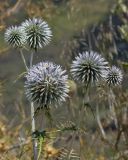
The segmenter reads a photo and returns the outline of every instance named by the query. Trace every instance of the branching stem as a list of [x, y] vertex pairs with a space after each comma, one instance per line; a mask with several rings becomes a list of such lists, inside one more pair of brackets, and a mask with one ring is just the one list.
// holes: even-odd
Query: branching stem
[[[35, 123], [34, 110], [34, 105], [32, 101], [30, 105], [31, 105], [31, 121], [32, 129], [32, 133], [34, 133], [36, 129]], [[33, 146], [33, 150], [34, 154], [33, 152], [34, 160], [37, 160], [38, 154], [38, 148], [37, 150], [38, 145], [37, 140], [33, 138], [32, 140]], [[27, 65], [26, 60], [22, 51], [21, 49], [20, 51], [21, 57], [23, 62], [26, 69], [27, 70], [28, 70], [28, 66]], [[32, 67], [33, 59], [33, 53], [31, 53], [30, 62], [30, 67]]]

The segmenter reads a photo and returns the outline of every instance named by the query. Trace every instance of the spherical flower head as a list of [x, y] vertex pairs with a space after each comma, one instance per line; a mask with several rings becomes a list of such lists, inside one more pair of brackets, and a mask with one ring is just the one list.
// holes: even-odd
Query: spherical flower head
[[73, 62], [71, 66], [71, 73], [74, 79], [87, 85], [98, 82], [98, 81], [104, 77], [104, 73], [107, 69], [108, 68], [107, 64], [108, 64], [102, 56], [95, 52], [91, 51], [89, 52], [83, 52], [83, 53], [78, 55]]
[[21, 25], [27, 36], [27, 45], [32, 49], [36, 50], [43, 47], [44, 46], [45, 46], [50, 42], [52, 35], [52, 33], [47, 23], [41, 19], [34, 18], [32, 19], [26, 20], [26, 21], [21, 24], [23, 25]]
[[33, 102], [35, 102], [40, 106], [48, 106], [52, 104], [56, 104], [62, 102], [60, 101], [65, 101], [65, 100], [68, 95], [69, 90], [68, 83], [68, 77], [65, 73], [66, 71], [62, 69], [59, 65], [54, 64], [50, 62], [41, 62], [36, 65], [35, 65], [31, 68], [29, 70], [26, 76], [27, 80], [26, 79], [25, 86], [26, 94], [29, 100]]
[[24, 46], [25, 44], [26, 39], [26, 35], [24, 31], [23, 31], [21, 27], [13, 26], [11, 27], [10, 27], [6, 30], [5, 35], [5, 41], [11, 46], [15, 48], [20, 48]]
[[112, 86], [117, 86], [121, 84], [123, 77], [122, 71], [118, 68], [115, 66], [111, 66], [113, 67], [109, 69], [106, 74], [106, 80], [107, 84], [111, 87]]

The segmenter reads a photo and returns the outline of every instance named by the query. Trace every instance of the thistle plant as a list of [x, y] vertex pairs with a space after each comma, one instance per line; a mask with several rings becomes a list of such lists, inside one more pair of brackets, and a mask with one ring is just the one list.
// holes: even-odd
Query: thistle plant
[[25, 83], [26, 94], [28, 98], [31, 102], [34, 102], [40, 106], [49, 106], [52, 104], [56, 104], [66, 100], [65, 99], [68, 95], [68, 93], [69, 89], [67, 79], [68, 81], [68, 76], [64, 73], [67, 71], [63, 70], [62, 70], [61, 66], [54, 64], [51, 62], [41, 62], [37, 64], [30, 68], [26, 76], [26, 80], [27, 79]]
[[[90, 102], [89, 98], [89, 94], [88, 92], [90, 88], [93, 84], [95, 84], [101, 80], [105, 78], [105, 74], [108, 68], [108, 62], [99, 54], [95, 52], [91, 51], [90, 52], [86, 51], [86, 52], [81, 53], [76, 57], [71, 66], [71, 73], [74, 79], [78, 81], [78, 82], [82, 82], [86, 87], [86, 88], [83, 88], [84, 92], [83, 107], [82, 107], [80, 115], [84, 113], [84, 106]], [[96, 105], [97, 113], [97, 121], [100, 129], [103, 136], [104, 138], [105, 136], [105, 134], [103, 130], [102, 126], [100, 122], [98, 105]], [[79, 121], [79, 125], [81, 120], [81, 118]], [[86, 91], [84, 90], [86, 89]]]
[[112, 120], [113, 119], [117, 127], [118, 127], [117, 117], [116, 113], [115, 102], [116, 102], [115, 98], [115, 94], [114, 94], [112, 89], [113, 87], [117, 87], [117, 86], [121, 85], [123, 79], [123, 75], [121, 70], [115, 66], [112, 66], [106, 73], [105, 79], [107, 84], [109, 88], [108, 93], [108, 100], [110, 112], [110, 116]]
[[[28, 45], [30, 49], [37, 51], [38, 49], [43, 47], [47, 45], [50, 42], [52, 34], [50, 29], [47, 23], [44, 20], [34, 18], [32, 19], [27, 20], [21, 24], [22, 25], [18, 27], [16, 26], [12, 27], [14, 26], [8, 28], [5, 33], [5, 40], [8, 44], [9, 45], [20, 50], [21, 57], [24, 63], [25, 67], [28, 72], [29, 69], [28, 75], [32, 73], [31, 77], [32, 76], [34, 76], [34, 73], [30, 72], [32, 71], [31, 66], [32, 68], [33, 58], [33, 52], [31, 53], [30, 62], [30, 70], [28, 65], [27, 65], [25, 57], [23, 53], [23, 49], [26, 49], [27, 44]], [[65, 71], [62, 71], [57, 65], [57, 69], [55, 66], [51, 72], [53, 71], [55, 75], [52, 80], [53, 83], [57, 83], [57, 81], [59, 85], [58, 86], [62, 83], [61, 87], [62, 85], [63, 87], [63, 83], [60, 79], [61, 75], [64, 82], [64, 80], [65, 78], [65, 81], [67, 76], [63, 76], [63, 75]], [[35, 120], [34, 115], [35, 110], [33, 102], [31, 102], [31, 110], [32, 128], [32, 132], [33, 134], [36, 130]], [[33, 141], [33, 146], [34, 156], [34, 160], [37, 160], [38, 155], [37, 157], [38, 152], [37, 149], [38, 145], [36, 140], [34, 138]], [[30, 78], [28, 78], [29, 84], [30, 82], [34, 87], [34, 82], [32, 82], [32, 77]], [[61, 94], [60, 96], [60, 100], [64, 99], [63, 95], [66, 97], [66, 95], [64, 95]], [[38, 77], [37, 75], [38, 78], [35, 80], [40, 80], [41, 77]], [[61, 72], [60, 77], [58, 72]], [[35, 66], [36, 71], [37, 70], [38, 70], [38, 65], [36, 70], [36, 68]], [[47, 94], [47, 91], [45, 91], [45, 94]], [[56, 71], [54, 72], [53, 70], [55, 69]], [[42, 74], [40, 72], [39, 76]], [[49, 78], [51, 73], [50, 74], [49, 72]], [[43, 73], [43, 69], [44, 69], [43, 67], [42, 71]], [[26, 83], [26, 87], [27, 85], [28, 83]], [[32, 99], [34, 98], [32, 95]], [[55, 101], [55, 97], [54, 95], [54, 99]], [[57, 100], [59, 101], [59, 97]], [[36, 73], [35, 72], [35, 77], [36, 75]], [[41, 90], [42, 92], [43, 93], [43, 90]], [[56, 81], [53, 80], [56, 79]], [[37, 81], [36, 84], [38, 83]], [[53, 94], [52, 97], [54, 94], [53, 92]], [[43, 94], [41, 95], [44, 96]], [[49, 96], [47, 99], [48, 100]], [[65, 93], [66, 94], [66, 90]], [[50, 66], [49, 67], [50, 69]], [[38, 73], [37, 74], [38, 76]], [[57, 89], [57, 86], [56, 87]]]
[[21, 24], [22, 28], [26, 34], [26, 38], [27, 38], [26, 40], [27, 44], [31, 49], [36, 51], [40, 48], [41, 48], [45, 46], [50, 42], [52, 35], [52, 33], [47, 23], [48, 22], [46, 22], [39, 18], [35, 18], [27, 20]]
[[10, 27], [6, 30], [5, 35], [5, 41], [11, 46], [15, 48], [21, 48], [25, 45], [26, 39], [26, 35], [24, 31], [23, 31], [21, 27], [13, 26], [11, 27]]
[[[68, 96], [69, 88], [68, 84], [72, 87], [74, 92], [76, 90], [76, 86], [73, 82], [68, 80], [68, 76], [61, 66], [47, 61], [43, 61], [33, 66], [33, 51], [37, 51], [45, 46], [51, 41], [52, 33], [47, 23], [39, 18], [33, 18], [26, 21], [22, 23], [20, 27], [11, 27], [6, 30], [5, 35], [5, 41], [11, 46], [20, 50], [21, 56], [22, 59], [26, 68], [26, 73], [25, 77], [26, 79], [24, 87], [26, 96], [30, 102], [31, 106], [31, 118], [32, 132], [33, 150], [34, 160], [38, 160], [40, 156], [42, 149], [42, 144], [38, 144], [44, 142], [44, 139], [47, 133], [45, 130], [41, 131], [36, 130], [37, 126], [36, 125], [35, 112], [36, 108], [46, 108], [53, 107], [65, 101]], [[113, 92], [112, 93], [112, 88], [121, 84], [123, 77], [122, 71], [118, 68], [116, 66], [108, 67], [108, 63], [101, 55], [96, 52], [92, 51], [87, 51], [79, 54], [72, 63], [70, 72], [72, 76], [77, 82], [81, 83], [86, 87], [83, 87], [84, 93], [83, 102], [83, 106], [77, 114], [78, 115], [74, 114], [75, 110], [73, 112], [73, 119], [76, 120], [76, 123], [72, 123], [72, 121], [66, 121], [69, 123], [62, 124], [58, 128], [57, 132], [71, 131], [73, 132], [73, 136], [72, 140], [74, 141], [75, 137], [74, 135], [78, 134], [80, 141], [85, 131], [81, 125], [83, 125], [82, 121], [84, 120], [85, 106], [87, 106], [91, 109], [90, 101], [89, 96], [89, 90], [92, 86], [97, 84], [100, 80], [104, 80], [109, 87], [108, 98], [111, 114], [114, 118], [115, 122], [117, 123], [115, 107], [115, 96]], [[74, 159], [80, 159], [79, 156], [68, 150], [63, 150], [63, 154], [59, 155], [59, 159], [70, 157]], [[100, 121], [98, 101], [97, 100], [96, 104], [96, 111], [97, 121], [101, 132], [104, 139], [106, 139], [106, 135], [103, 129], [102, 125]], [[30, 64], [28, 67], [25, 58], [22, 51], [27, 45], [31, 51]], [[41, 140], [39, 143], [39, 138]]]
[[85, 84], [85, 85], [94, 84], [100, 80], [100, 79], [104, 78], [104, 74], [108, 68], [107, 64], [108, 64], [102, 56], [95, 52], [91, 51], [89, 52], [83, 52], [81, 55], [81, 53], [76, 57], [71, 66], [71, 73], [74, 79]]

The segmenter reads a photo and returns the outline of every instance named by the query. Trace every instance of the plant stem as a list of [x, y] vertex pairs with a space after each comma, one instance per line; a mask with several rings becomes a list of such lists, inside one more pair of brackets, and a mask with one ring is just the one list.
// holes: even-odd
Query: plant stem
[[109, 90], [108, 96], [108, 100], [110, 112], [110, 117], [111, 115], [112, 120], [114, 120], [114, 122], [117, 128], [118, 128], [118, 125], [116, 112], [114, 104], [115, 100], [115, 96], [111, 88]]
[[32, 67], [33, 59], [33, 55], [34, 53], [32, 51], [30, 58], [30, 67]]
[[99, 107], [97, 103], [96, 108], [96, 116], [98, 125], [101, 132], [103, 138], [106, 140], [107, 138], [102, 125], [100, 120], [99, 111]]
[[[34, 111], [34, 105], [32, 101], [30, 105], [31, 105], [31, 122], [32, 128], [32, 132], [33, 134], [36, 130], [35, 124]], [[37, 160], [38, 154], [38, 147], [37, 149], [38, 145], [37, 140], [34, 138], [32, 138], [33, 148], [33, 152], [34, 160]]]
[[[32, 101], [30, 105], [31, 105], [31, 119], [32, 131], [32, 135], [36, 130], [35, 124], [34, 111], [34, 105]], [[37, 140], [33, 138], [32, 137], [33, 151], [33, 156], [34, 158], [32, 159], [37, 160], [38, 154], [38, 148], [37, 150], [38, 145]], [[23, 62], [26, 69], [27, 70], [28, 70], [28, 66], [27, 66], [25, 58], [23, 53], [21, 49], [20, 51], [21, 57]], [[32, 67], [33, 59], [33, 53], [31, 53], [30, 62], [30, 67]]]
[[22, 60], [26, 69], [27, 70], [28, 70], [28, 66], [27, 66], [25, 58], [23, 53], [21, 49], [20, 48], [20, 52]]
[[[35, 111], [34, 110], [34, 105], [32, 101], [30, 105], [31, 105], [31, 120], [32, 130], [32, 134], [36, 131], [35, 120], [35, 116], [34, 115]], [[33, 152], [34, 160], [37, 160], [38, 156], [38, 144], [37, 139], [33, 138], [32, 140], [33, 146]], [[33, 52], [31, 53], [30, 62], [30, 67], [32, 67], [33, 59]]]
[[84, 85], [83, 91], [83, 95], [84, 93], [83, 98], [82, 105], [80, 109], [79, 114], [78, 126], [80, 127], [81, 126], [83, 117], [87, 117], [83, 114], [85, 114], [86, 106], [85, 105], [89, 103], [89, 85], [85, 86]]

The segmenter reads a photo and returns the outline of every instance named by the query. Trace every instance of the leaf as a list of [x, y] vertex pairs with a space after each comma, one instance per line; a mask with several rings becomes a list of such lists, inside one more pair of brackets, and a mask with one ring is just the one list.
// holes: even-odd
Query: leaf
[[44, 138], [41, 136], [39, 139], [39, 148], [37, 160], [39, 160], [39, 159], [41, 155], [43, 143], [44, 142]]
[[77, 129], [76, 124], [71, 121], [68, 121], [63, 124], [62, 122], [59, 126], [56, 126], [60, 129], [59, 130], [63, 132], [64, 131], [76, 131]]
[[63, 149], [61, 152], [60, 157], [59, 155], [58, 160], [80, 160], [80, 157], [78, 155], [73, 149], [69, 150], [67, 149]]

